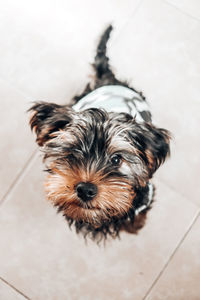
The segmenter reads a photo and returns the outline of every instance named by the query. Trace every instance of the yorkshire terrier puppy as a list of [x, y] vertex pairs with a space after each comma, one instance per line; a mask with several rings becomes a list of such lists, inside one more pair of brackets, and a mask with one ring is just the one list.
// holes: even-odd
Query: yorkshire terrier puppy
[[30, 109], [31, 113], [30, 125], [37, 135], [36, 141], [43, 151], [48, 173], [45, 184], [47, 198], [52, 202], [65, 217], [69, 224], [74, 224], [78, 233], [80, 230], [85, 235], [89, 234], [92, 238], [110, 236], [114, 237], [118, 236], [120, 230], [124, 229], [130, 232], [136, 232], [142, 225], [153, 200], [154, 188], [150, 180], [154, 173], [169, 154], [169, 147], [170, 135], [168, 131], [157, 127], [152, 124], [151, 114], [144, 96], [126, 83], [118, 80], [111, 70], [106, 52], [106, 45], [113, 26], [109, 26], [103, 34], [98, 45], [93, 67], [95, 72], [94, 83], [88, 84], [82, 94], [74, 97], [71, 105], [61, 105], [44, 102], [37, 102]]

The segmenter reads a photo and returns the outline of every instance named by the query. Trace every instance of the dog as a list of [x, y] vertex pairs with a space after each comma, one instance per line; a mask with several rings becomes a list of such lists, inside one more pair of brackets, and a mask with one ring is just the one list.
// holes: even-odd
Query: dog
[[122, 82], [116, 78], [109, 64], [109, 59], [106, 55], [108, 39], [113, 28], [110, 24], [102, 35], [98, 44], [93, 66], [95, 74], [93, 83], [88, 83], [82, 94], [74, 97], [70, 105], [61, 105], [45, 102], [35, 102], [29, 111], [31, 112], [30, 123], [31, 128], [36, 133], [37, 141], [43, 152], [48, 174], [45, 183], [47, 199], [51, 201], [63, 215], [70, 225], [74, 224], [77, 232], [82, 232], [85, 236], [89, 235], [93, 239], [110, 236], [114, 238], [118, 236], [121, 230], [136, 233], [144, 225], [147, 211], [151, 208], [154, 196], [154, 186], [150, 181], [154, 173], [170, 154], [170, 133], [165, 129], [159, 128], [153, 125], [151, 112], [145, 98], [142, 93], [129, 86], [128, 82]]

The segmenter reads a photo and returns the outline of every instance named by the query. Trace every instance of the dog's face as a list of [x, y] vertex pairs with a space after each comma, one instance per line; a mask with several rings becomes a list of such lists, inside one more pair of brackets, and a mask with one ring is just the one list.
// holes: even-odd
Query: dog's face
[[150, 124], [145, 123], [139, 124], [128, 114], [107, 113], [99, 109], [88, 109], [78, 113], [67, 107], [48, 103], [37, 103], [31, 108], [32, 114], [30, 121], [31, 128], [34, 129], [37, 135], [37, 142], [42, 148], [47, 166], [48, 174], [45, 185], [48, 199], [52, 201], [67, 218], [88, 223], [97, 228], [112, 217], [121, 217], [125, 215], [133, 205], [137, 189], [144, 187], [157, 169], [169, 153], [169, 134], [166, 130], [157, 128]]

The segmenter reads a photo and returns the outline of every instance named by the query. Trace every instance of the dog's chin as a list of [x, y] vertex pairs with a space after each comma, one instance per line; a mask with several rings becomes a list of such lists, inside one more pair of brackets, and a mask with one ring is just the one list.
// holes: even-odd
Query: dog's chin
[[123, 215], [119, 213], [119, 211], [113, 209], [108, 210], [104, 210], [104, 209], [97, 207], [91, 205], [93, 204], [83, 204], [79, 203], [75, 203], [68, 205], [66, 209], [63, 209], [63, 207], [58, 207], [58, 211], [62, 211], [63, 216], [74, 221], [75, 222], [88, 224], [96, 228], [100, 227], [105, 223], [109, 222], [113, 217], [116, 218], [121, 218], [122, 216]]
[[96, 207], [95, 206], [92, 201], [86, 202], [82, 201], [81, 199], [77, 199], [76, 204], [77, 202], [77, 206], [86, 210], [92, 210], [90, 211], [99, 210], [101, 209]]

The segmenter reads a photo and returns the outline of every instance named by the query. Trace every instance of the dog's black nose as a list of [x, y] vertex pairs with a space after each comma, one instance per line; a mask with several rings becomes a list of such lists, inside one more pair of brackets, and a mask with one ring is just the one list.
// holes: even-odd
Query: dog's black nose
[[80, 182], [76, 187], [76, 192], [79, 198], [84, 201], [87, 202], [85, 201], [89, 201], [91, 200], [96, 196], [97, 192], [97, 187], [96, 185], [89, 182]]

